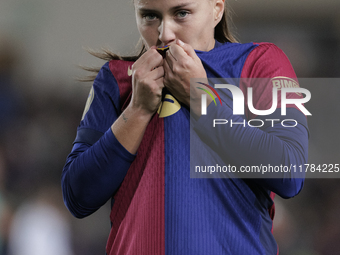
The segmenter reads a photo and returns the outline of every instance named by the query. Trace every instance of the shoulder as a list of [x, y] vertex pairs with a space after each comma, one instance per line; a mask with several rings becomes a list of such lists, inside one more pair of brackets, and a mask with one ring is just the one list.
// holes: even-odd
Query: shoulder
[[109, 66], [109, 62], [106, 62], [101, 68], [98, 73], [93, 83], [93, 86], [96, 87], [100, 88], [102, 90], [110, 90], [110, 88], [115, 87], [117, 82], [111, 71]]
[[244, 64], [248, 56], [253, 49], [257, 47], [254, 44], [250, 43], [243, 44], [239, 43], [231, 43], [229, 42], [225, 43], [221, 43], [216, 41], [215, 46], [212, 50], [205, 52], [200, 51], [196, 51], [198, 56], [201, 60], [206, 68], [207, 75], [211, 77], [228, 77], [239, 78], [241, 74]]
[[239, 60], [239, 59], [246, 58], [248, 54], [254, 50], [254, 49], [258, 46], [252, 43], [229, 43], [231, 42], [221, 43], [216, 41], [214, 49], [213, 49], [205, 54], [215, 57], [220, 57]]
[[112, 60], [107, 62], [102, 66], [95, 79], [93, 85], [98, 90], [104, 91], [109, 94], [121, 94], [125, 90], [131, 87], [131, 78], [129, 75], [129, 71], [131, 66], [134, 62], [119, 60]]
[[257, 43], [252, 42], [248, 43], [217, 43], [217, 45], [212, 52], [214, 59], [218, 59], [222, 58], [225, 63], [225, 59], [230, 60], [235, 68], [237, 67], [240, 72], [238, 77], [245, 78], [271, 78], [277, 76], [284, 76], [292, 78], [296, 78], [296, 75], [290, 62], [286, 55], [279, 47], [272, 43], [265, 42]]
[[115, 79], [119, 93], [120, 100], [121, 102], [120, 107], [124, 108], [128, 102], [132, 92], [132, 76], [131, 66], [132, 66], [134, 62], [133, 61], [115, 60], [111, 60], [108, 64], [110, 72]]
[[266, 51], [267, 50], [277, 50], [283, 52], [278, 46], [273, 43], [267, 42], [251, 42], [251, 44], [253, 44], [257, 49], [258, 50]]
[[117, 78], [128, 77], [132, 74], [129, 73], [130, 68], [133, 64], [135, 62], [130, 61], [120, 60], [112, 60], [108, 62], [108, 65], [109, 69], [113, 76]]
[[263, 61], [267, 60], [274, 59], [279, 62], [282, 61], [289, 61], [288, 58], [284, 52], [279, 47], [272, 43], [264, 42], [260, 43], [251, 43], [255, 46], [253, 49], [250, 53], [247, 60], [251, 61], [252, 59], [255, 60], [261, 59]]
[[94, 82], [99, 83], [112, 83], [112, 81], [118, 82], [119, 81], [123, 79], [129, 79], [130, 74], [129, 73], [130, 68], [134, 62], [121, 60], [112, 60], [110, 61], [105, 63], [101, 68], [96, 77]]
[[272, 43], [251, 43], [255, 46], [252, 50], [248, 55], [244, 64], [241, 76], [241, 78], [272, 78], [278, 76], [283, 76], [291, 78], [296, 78], [295, 72], [287, 56], [279, 47]]

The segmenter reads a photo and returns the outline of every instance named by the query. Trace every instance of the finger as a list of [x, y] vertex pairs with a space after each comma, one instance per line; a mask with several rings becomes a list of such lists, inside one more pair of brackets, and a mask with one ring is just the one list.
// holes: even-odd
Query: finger
[[175, 44], [171, 47], [171, 51], [169, 50], [166, 57], [164, 62], [168, 64], [169, 70], [165, 69], [166, 77], [169, 78], [169, 75], [173, 74], [177, 75], [181, 73], [184, 69], [186, 69], [191, 65], [189, 64], [193, 61], [191, 57], [189, 57], [183, 49], [179, 46]]
[[156, 48], [152, 48], [150, 54], [148, 58], [144, 64], [151, 68], [151, 70], [155, 70], [154, 69], [159, 67], [163, 65], [163, 57], [157, 52]]
[[165, 59], [163, 66], [164, 70], [164, 78], [167, 79], [169, 78], [169, 76], [172, 72], [172, 61], [168, 60], [170, 59]]
[[164, 87], [164, 77], [160, 77], [159, 79], [155, 80], [155, 81], [159, 88], [163, 89]]
[[[169, 65], [174, 72], [174, 69], [173, 69], [177, 62], [178, 63], [184, 64], [186, 63], [190, 63], [193, 59], [192, 57], [188, 55], [182, 47], [177, 44], [174, 44], [170, 46], [170, 48], [167, 53], [167, 57], [165, 59], [169, 64]], [[194, 53], [197, 59], [198, 58], [196, 55], [196, 54], [194, 51]], [[190, 44], [189, 46], [191, 47]]]
[[157, 97], [162, 97], [162, 93], [164, 86], [164, 78], [162, 77], [158, 79], [155, 81], [156, 87], [155, 85], [156, 90], [155, 95], [159, 96]]
[[159, 79], [160, 78], [164, 77], [164, 68], [165, 67], [162, 66], [158, 67], [151, 71], [152, 78], [155, 80]]
[[141, 62], [142, 67], [146, 68], [148, 70], [146, 71], [151, 71], [160, 66], [162, 66], [163, 62], [163, 60], [162, 56], [158, 53], [156, 49], [151, 49], [149, 53], [143, 62], [142, 64]]
[[179, 45], [186, 53], [188, 55], [193, 58], [193, 59], [197, 57], [197, 55], [195, 51], [191, 45], [185, 43], [179, 39], [176, 40], [176, 45]]
[[167, 52], [167, 57], [171, 59], [173, 62], [176, 61], [181, 61], [181, 59], [187, 57], [187, 55], [185, 51], [180, 46], [176, 44], [172, 44], [171, 46], [170, 44], [169, 50]]
[[163, 66], [166, 66], [165, 72], [168, 73], [171, 69], [172, 71], [173, 65], [174, 67], [174, 62], [176, 62], [176, 60], [172, 55], [170, 52], [170, 50], [168, 50], [166, 54], [166, 57], [164, 58], [164, 62]]
[[133, 71], [138, 69], [141, 68], [146, 69], [146, 71], [152, 71], [153, 69], [158, 67], [162, 65], [163, 64], [163, 60], [162, 56], [158, 53], [155, 46], [153, 46], [146, 52], [132, 65], [132, 69]]

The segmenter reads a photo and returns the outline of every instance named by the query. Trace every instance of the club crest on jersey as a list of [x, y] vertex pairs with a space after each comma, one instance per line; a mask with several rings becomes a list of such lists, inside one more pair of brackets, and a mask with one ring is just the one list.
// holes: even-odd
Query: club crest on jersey
[[174, 114], [180, 110], [181, 106], [178, 102], [172, 95], [168, 94], [166, 94], [163, 101], [162, 100], [161, 104], [158, 109], [157, 113], [159, 114], [159, 118], [162, 118], [170, 116]]

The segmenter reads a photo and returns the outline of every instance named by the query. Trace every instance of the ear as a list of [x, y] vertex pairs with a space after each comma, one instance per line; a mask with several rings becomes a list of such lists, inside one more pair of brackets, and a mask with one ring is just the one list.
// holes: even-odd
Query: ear
[[224, 6], [225, 0], [214, 0], [214, 14], [215, 22], [215, 26], [221, 21], [224, 11]]

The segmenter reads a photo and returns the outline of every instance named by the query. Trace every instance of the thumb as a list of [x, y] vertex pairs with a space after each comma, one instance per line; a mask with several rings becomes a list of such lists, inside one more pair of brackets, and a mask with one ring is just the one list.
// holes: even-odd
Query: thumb
[[180, 46], [190, 57], [194, 59], [194, 58], [198, 57], [197, 56], [194, 50], [189, 44], [185, 44], [184, 42], [179, 39], [177, 39], [176, 42], [176, 44]]

